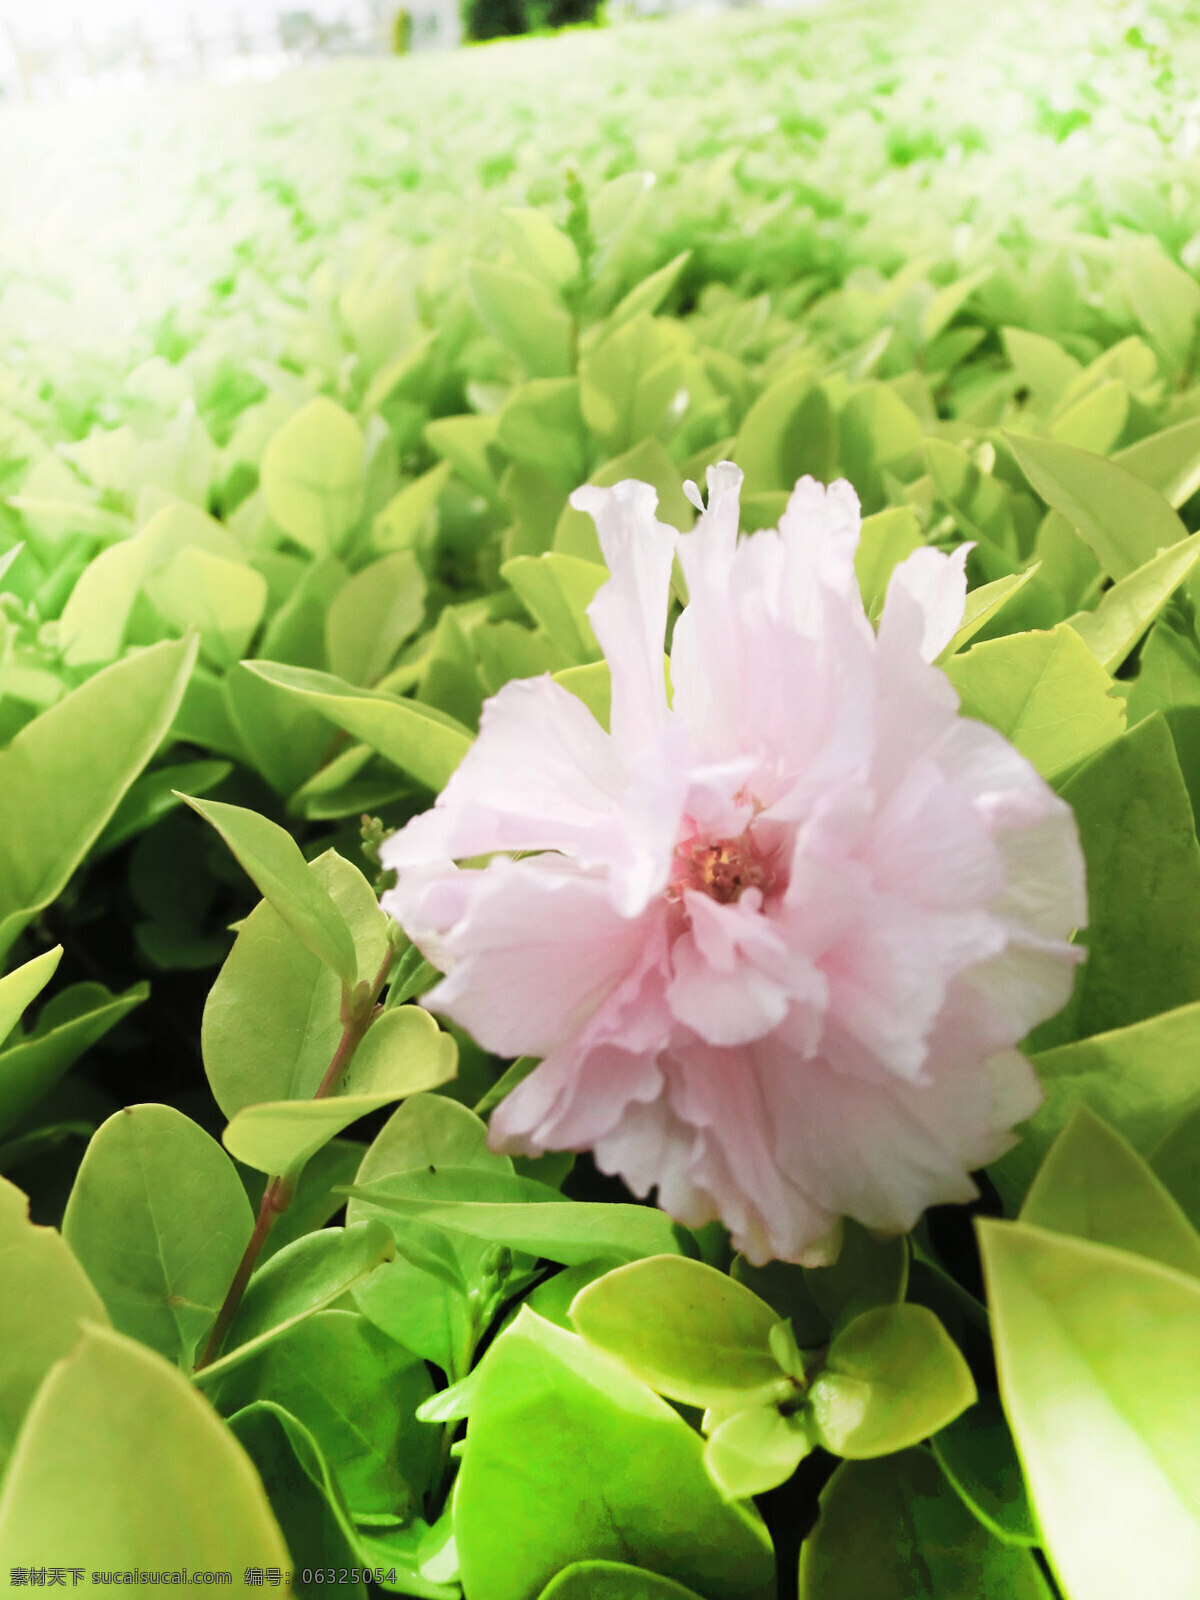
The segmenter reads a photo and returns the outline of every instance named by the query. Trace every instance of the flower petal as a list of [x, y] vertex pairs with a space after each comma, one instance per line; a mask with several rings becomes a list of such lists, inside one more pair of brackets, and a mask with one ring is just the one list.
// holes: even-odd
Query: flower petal
[[626, 479], [609, 489], [587, 484], [570, 496], [573, 508], [593, 515], [603, 555], [612, 575], [589, 604], [587, 614], [610, 667], [612, 679], [611, 730], [620, 750], [631, 751], [648, 742], [663, 722], [667, 713], [664, 655], [666, 622], [672, 564], [679, 533], [655, 518], [657, 492], [649, 485]]

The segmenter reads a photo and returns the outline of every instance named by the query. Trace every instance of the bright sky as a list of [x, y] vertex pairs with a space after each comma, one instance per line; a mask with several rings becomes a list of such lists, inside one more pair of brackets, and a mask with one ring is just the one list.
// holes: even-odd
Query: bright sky
[[0, 0], [0, 30], [11, 26], [23, 42], [33, 45], [69, 38], [78, 24], [89, 38], [98, 40], [139, 20], [148, 38], [180, 37], [188, 32], [194, 16], [203, 34], [213, 35], [233, 26], [239, 16], [247, 30], [258, 30], [270, 25], [280, 13], [289, 10], [306, 10], [319, 17], [332, 19], [341, 14], [358, 12], [362, 6], [330, 0], [36, 0]]

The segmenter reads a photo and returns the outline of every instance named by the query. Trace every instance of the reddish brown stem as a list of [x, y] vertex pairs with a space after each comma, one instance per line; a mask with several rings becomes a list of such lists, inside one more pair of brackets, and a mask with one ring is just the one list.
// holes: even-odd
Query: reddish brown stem
[[[271, 1177], [265, 1189], [252, 1233], [195, 1369], [199, 1372], [216, 1359], [268, 1236], [277, 1218], [286, 1211], [292, 1200], [294, 1188], [281, 1174]], [[369, 985], [361, 984], [356, 992], [344, 991], [341, 1015], [343, 1031], [333, 1057], [313, 1097], [318, 1100], [328, 1097], [337, 1086], [354, 1053], [378, 1012], [378, 1000], [395, 957], [391, 942], [379, 970]]]

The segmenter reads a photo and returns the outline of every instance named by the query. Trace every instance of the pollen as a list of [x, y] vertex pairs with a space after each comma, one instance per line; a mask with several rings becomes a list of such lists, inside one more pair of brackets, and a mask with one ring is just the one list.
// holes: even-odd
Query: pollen
[[755, 887], [765, 894], [771, 886], [773, 874], [747, 832], [735, 839], [710, 841], [694, 838], [683, 842], [677, 847], [671, 888], [676, 899], [687, 889], [699, 890], [723, 905], [737, 901], [745, 890]]

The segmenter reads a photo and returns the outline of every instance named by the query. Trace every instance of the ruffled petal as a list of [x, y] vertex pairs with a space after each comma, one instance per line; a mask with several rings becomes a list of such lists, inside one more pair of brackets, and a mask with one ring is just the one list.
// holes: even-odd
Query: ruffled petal
[[385, 867], [401, 869], [433, 860], [461, 859], [501, 851], [553, 849], [572, 854], [587, 866], [608, 862], [621, 853], [619, 809], [623, 774], [608, 736], [581, 701], [547, 676], [511, 682], [485, 703], [477, 737], [433, 807], [384, 842], [380, 855]]
[[664, 648], [672, 563], [678, 538], [678, 531], [656, 519], [657, 492], [649, 485], [628, 479], [607, 490], [590, 484], [570, 496], [573, 508], [593, 515], [602, 551], [611, 574], [586, 611], [611, 670], [612, 692], [610, 728], [620, 750], [632, 751], [651, 740], [667, 715]]
[[384, 900], [420, 948], [438, 962], [447, 976], [422, 1002], [459, 1023], [487, 1049], [502, 1055], [547, 1055], [581, 1029], [622, 976], [636, 965], [654, 913], [643, 919], [625, 919], [613, 908], [604, 877], [585, 876], [559, 857], [542, 856], [516, 863], [502, 856], [484, 870], [462, 871], [453, 868], [414, 883], [405, 875]]

